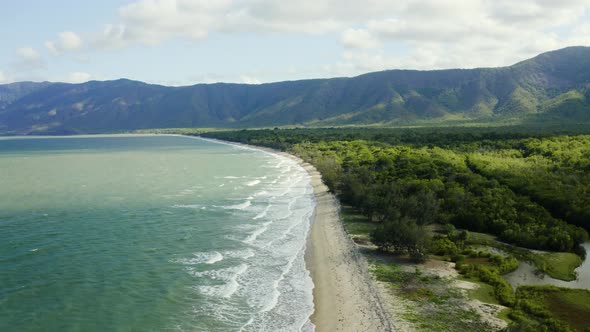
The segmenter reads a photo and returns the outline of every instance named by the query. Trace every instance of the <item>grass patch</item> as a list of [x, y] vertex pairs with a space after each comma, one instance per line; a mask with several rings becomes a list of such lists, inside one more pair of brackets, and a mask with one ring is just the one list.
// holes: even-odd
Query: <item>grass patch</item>
[[525, 249], [506, 245], [502, 245], [505, 247], [502, 249], [508, 251], [520, 260], [531, 262], [538, 270], [543, 272], [553, 278], [568, 281], [572, 281], [576, 279], [575, 269], [582, 264], [582, 259], [574, 253], [557, 252], [545, 253], [538, 253]]
[[355, 237], [363, 240], [368, 241], [371, 231], [375, 229], [377, 225], [368, 221], [368, 219], [353, 208], [349, 206], [341, 206], [341, 216], [343, 223], [345, 229], [347, 233]]
[[505, 321], [509, 324], [510, 324], [514, 321], [511, 319], [510, 319], [509, 315], [511, 311], [511, 309], [510, 308], [506, 308], [502, 310], [497, 314], [497, 317]]
[[571, 281], [576, 279], [575, 269], [581, 265], [583, 261], [579, 256], [573, 253], [568, 253], [559, 252], [555, 253], [549, 253], [538, 255], [540, 260], [548, 268], [544, 271], [553, 278], [564, 280], [567, 281]]
[[492, 304], [499, 304], [499, 303], [494, 294], [494, 288], [490, 285], [486, 283], [482, 282], [478, 280], [466, 278], [461, 278], [468, 281], [473, 282], [479, 285], [476, 289], [468, 290], [468, 296], [473, 299], [476, 299], [482, 302]]
[[468, 244], [472, 244], [487, 245], [492, 246], [492, 244], [496, 244], [497, 242], [496, 237], [492, 235], [484, 233], [473, 232], [469, 232], [469, 237], [467, 243]]
[[590, 323], [590, 291], [581, 289], [576, 289], [560, 288], [552, 286], [525, 286], [517, 288], [517, 304], [514, 312], [509, 315], [514, 319], [517, 326], [524, 324], [531, 327], [546, 327], [548, 331], [589, 331]]
[[401, 316], [413, 324], [421, 331], [493, 331], [494, 329], [486, 323], [481, 321], [477, 312], [465, 305], [465, 298], [453, 285], [449, 280], [428, 274], [417, 268], [412, 271], [403, 269], [402, 265], [373, 262], [371, 271], [379, 281], [390, 283], [392, 288], [409, 303], [410, 310]]
[[463, 260], [462, 263], [466, 264], [481, 265], [489, 266], [493, 264], [491, 262], [488, 258], [484, 257], [468, 257]]
[[411, 273], [402, 271], [400, 265], [392, 264], [388, 264], [378, 263], [374, 261], [372, 263], [373, 265], [370, 270], [375, 276], [377, 280], [384, 282], [392, 283], [397, 284], [404, 282], [411, 278]]
[[590, 326], [590, 292], [583, 290], [567, 290], [563, 289], [559, 291], [553, 292], [547, 295], [547, 300], [550, 309], [554, 316], [561, 320], [568, 322], [571, 327], [579, 331], [587, 331]]
[[498, 241], [491, 235], [482, 233], [470, 232], [468, 243], [472, 245], [484, 245], [496, 248], [512, 255], [518, 259], [532, 263], [538, 270], [543, 272], [553, 278], [568, 281], [572, 281], [576, 279], [575, 269], [581, 265], [583, 261], [578, 255], [568, 252], [547, 252], [539, 253], [528, 249], [506, 244]]

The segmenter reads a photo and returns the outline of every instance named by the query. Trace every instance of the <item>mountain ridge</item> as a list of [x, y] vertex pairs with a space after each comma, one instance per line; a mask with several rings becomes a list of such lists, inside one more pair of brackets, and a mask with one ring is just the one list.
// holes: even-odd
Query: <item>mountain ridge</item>
[[79, 84], [40, 82], [22, 82], [0, 85], [0, 134], [61, 134], [94, 133], [170, 127], [254, 127], [290, 125], [311, 126], [437, 124], [510, 121], [527, 122], [561, 121], [590, 122], [590, 47], [570, 47], [544, 53], [511, 66], [492, 68], [426, 70], [388, 70], [363, 74], [358, 76], [276, 82], [256, 85], [231, 83], [198, 84], [186, 86], [172, 87], [125, 79], [106, 81], [91, 81]]

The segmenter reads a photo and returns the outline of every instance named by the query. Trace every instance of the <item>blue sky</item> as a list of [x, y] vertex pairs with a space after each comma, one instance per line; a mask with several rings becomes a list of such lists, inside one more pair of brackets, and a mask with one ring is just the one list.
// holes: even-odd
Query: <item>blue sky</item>
[[24, 80], [77, 82], [126, 78], [167, 85], [183, 85], [214, 82], [260, 83], [285, 80], [357, 75], [367, 72], [388, 69], [435, 69], [509, 65], [543, 52], [567, 46], [590, 44], [590, 1], [584, 0], [469, 0], [402, 0], [392, 1], [310, 0], [288, 1], [266, 0], [112, 0], [92, 1], [53, 0], [3, 1], [0, 14], [0, 84]]

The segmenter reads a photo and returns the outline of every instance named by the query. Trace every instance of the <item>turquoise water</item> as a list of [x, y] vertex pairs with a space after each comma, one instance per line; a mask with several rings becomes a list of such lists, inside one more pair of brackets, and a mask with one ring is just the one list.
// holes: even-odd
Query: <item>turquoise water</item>
[[308, 319], [313, 310], [312, 283], [302, 258], [314, 203], [308, 174], [290, 159], [262, 151], [181, 136], [136, 136], [130, 137], [0, 138], [0, 331], [287, 331], [314, 330]]

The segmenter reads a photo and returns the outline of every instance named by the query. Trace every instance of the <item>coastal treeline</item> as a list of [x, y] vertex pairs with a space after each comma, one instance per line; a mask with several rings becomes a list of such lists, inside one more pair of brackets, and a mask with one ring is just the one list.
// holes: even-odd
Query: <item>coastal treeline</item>
[[357, 209], [378, 226], [371, 234], [371, 241], [385, 250], [406, 252], [418, 261], [424, 259], [428, 251], [430, 240], [422, 228], [432, 223], [453, 225], [458, 228], [496, 235], [501, 241], [527, 248], [582, 253], [579, 244], [587, 240], [590, 216], [590, 179], [587, 175], [590, 170], [590, 135], [567, 136], [508, 131], [502, 132], [467, 129], [425, 130], [363, 129], [341, 129], [250, 130], [208, 133], [204, 136], [290, 151], [311, 163], [320, 171], [326, 184], [344, 203]]
[[[562, 278], [570, 278], [571, 271], [547, 265], [548, 254], [538, 254], [524, 248], [552, 251], [555, 257], [585, 257], [581, 243], [587, 241], [590, 228], [590, 136], [574, 132], [569, 134], [547, 131], [538, 132], [532, 128], [499, 128], [494, 130], [470, 128], [425, 129], [347, 128], [251, 130], [209, 132], [203, 136], [284, 150], [299, 156], [319, 169], [325, 183], [346, 207], [363, 216], [370, 241], [384, 251], [407, 254], [417, 262], [424, 261], [430, 255], [455, 262], [457, 270], [468, 280], [487, 284], [496, 302], [511, 308], [507, 315], [512, 321], [506, 331], [573, 331], [587, 323], [585, 312], [589, 292], [545, 287], [520, 287], [515, 291], [502, 275], [518, 268], [518, 259], [530, 260], [540, 270]], [[509, 254], [505, 256], [474, 249], [478, 245], [491, 246]], [[398, 274], [386, 275], [398, 281]], [[435, 233], [429, 224], [437, 224]], [[570, 315], [565, 312], [577, 312], [581, 315]]]

